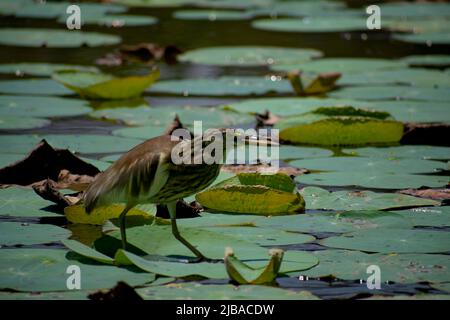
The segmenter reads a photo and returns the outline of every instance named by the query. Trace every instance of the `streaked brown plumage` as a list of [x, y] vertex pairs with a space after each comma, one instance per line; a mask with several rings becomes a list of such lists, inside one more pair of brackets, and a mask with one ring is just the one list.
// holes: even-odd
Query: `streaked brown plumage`
[[140, 144], [129, 151], [120, 158], [105, 171], [97, 176], [86, 191], [84, 198], [85, 207], [87, 212], [91, 212], [94, 208], [112, 203], [126, 203], [126, 207], [120, 217], [121, 233], [124, 248], [126, 247], [125, 214], [134, 206], [141, 203], [157, 203], [167, 205], [172, 220], [172, 230], [176, 238], [184, 244], [200, 259], [206, 259], [199, 251], [180, 236], [176, 224], [176, 201], [201, 191], [212, 183], [220, 172], [220, 164], [187, 164], [175, 165], [171, 160], [171, 150], [181, 141], [172, 141], [170, 135], [163, 135], [148, 140]]

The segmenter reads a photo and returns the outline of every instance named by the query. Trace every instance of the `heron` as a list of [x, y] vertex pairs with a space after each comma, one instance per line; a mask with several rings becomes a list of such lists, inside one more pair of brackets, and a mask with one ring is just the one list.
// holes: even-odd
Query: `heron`
[[[255, 145], [276, 145], [277, 143], [266, 138], [259, 138], [254, 135], [243, 135], [239, 132], [226, 129], [207, 130], [207, 131], [190, 139], [182, 139], [173, 135], [165, 134], [147, 140], [133, 148], [124, 154], [105, 171], [97, 175], [93, 182], [89, 185], [84, 195], [84, 205], [87, 213], [91, 212], [97, 207], [104, 206], [114, 203], [125, 203], [125, 207], [119, 216], [120, 235], [123, 249], [127, 249], [126, 226], [126, 215], [135, 205], [147, 203], [154, 203], [166, 206], [170, 216], [172, 235], [197, 257], [197, 261], [211, 261], [181, 235], [178, 229], [176, 219], [176, 205], [177, 201], [194, 194], [208, 187], [217, 177], [224, 161], [209, 163], [198, 161], [206, 148], [211, 147], [211, 143], [219, 138], [223, 141], [220, 146], [221, 150], [214, 151], [225, 159], [229, 144], [223, 142], [231, 136], [233, 140], [232, 146], [235, 147], [240, 139], [246, 143]], [[175, 150], [186, 159], [191, 160], [180, 163], [172, 158]]]

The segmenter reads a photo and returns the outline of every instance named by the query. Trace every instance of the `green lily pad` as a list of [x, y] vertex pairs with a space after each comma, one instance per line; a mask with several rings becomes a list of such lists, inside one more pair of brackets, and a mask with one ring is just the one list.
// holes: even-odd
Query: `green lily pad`
[[21, 79], [19, 80], [0, 80], [0, 93], [7, 94], [30, 95], [69, 95], [73, 93], [61, 84], [51, 79]]
[[[114, 218], [118, 218], [123, 211], [126, 205], [120, 204], [111, 204], [113, 205], [103, 206], [96, 208], [90, 213], [86, 213], [85, 209], [83, 205], [74, 205], [68, 206], [64, 208], [64, 213], [69, 222], [82, 224], [103, 225], [107, 221]], [[156, 209], [154, 205], [150, 204], [144, 205], [139, 205], [133, 208], [128, 212], [127, 216], [142, 216], [151, 219], [153, 219], [154, 214], [156, 213]]]
[[413, 5], [407, 2], [400, 2], [398, 3], [391, 3], [381, 4], [380, 8], [382, 13], [387, 17], [401, 17], [405, 18], [416, 17], [427, 17], [431, 16], [436, 17], [450, 17], [449, 9], [450, 11], [450, 5], [446, 3], [433, 3], [429, 2], [423, 3], [416, 3]]
[[159, 77], [159, 71], [153, 72], [145, 76], [134, 76], [118, 78], [108, 74], [67, 70], [58, 72], [53, 75], [53, 79], [54, 79], [63, 84], [68, 88], [74, 91], [83, 97], [94, 99], [127, 99], [141, 95], [144, 90], [156, 81]]
[[27, 96], [20, 96], [0, 95], [0, 115], [8, 116], [35, 117], [52, 117], [75, 116], [82, 115], [90, 112], [91, 110], [85, 101], [77, 99], [72, 99], [57, 97]]
[[[119, 121], [128, 125], [157, 126], [165, 129], [172, 122], [177, 114], [185, 127], [190, 128], [194, 127], [194, 121], [202, 121], [202, 126], [203, 130], [210, 128], [230, 127], [242, 124], [248, 124], [254, 122], [254, 117], [216, 108], [204, 107], [178, 106], [152, 107], [143, 106], [134, 108], [115, 108], [98, 110], [91, 113], [91, 117], [102, 119]], [[151, 137], [150, 133], [145, 133], [146, 129], [143, 127], [143, 133], [147, 138]], [[154, 128], [151, 132], [160, 132], [159, 129]]]
[[416, 208], [407, 210], [397, 211], [395, 212], [410, 220], [414, 226], [422, 226], [445, 227], [450, 227], [450, 207], [445, 206], [443, 207], [436, 207]]
[[370, 71], [404, 68], [406, 63], [399, 61], [385, 59], [367, 58], [323, 58], [325, 59], [320, 59], [297, 64], [282, 64], [273, 66], [272, 70], [281, 71], [286, 71], [299, 70], [305, 72], [323, 73], [326, 72], [339, 72], [345, 75], [355, 73], [364, 73]]
[[370, 252], [389, 253], [438, 253], [450, 251], [450, 232], [417, 230], [397, 229], [372, 229], [370, 230], [363, 230], [357, 231], [340, 236], [329, 237], [320, 241], [322, 245], [329, 247]]
[[423, 33], [425, 34], [394, 34], [393, 37], [394, 39], [405, 42], [419, 44], [425, 44], [429, 46], [435, 44], [442, 45], [446, 45], [450, 43], [450, 35], [447, 30], [447, 32]]
[[442, 71], [423, 69], [415, 68], [413, 69], [405, 69], [385, 70], [373, 71], [351, 74], [346, 74], [337, 82], [341, 85], [374, 85], [397, 84], [404, 84], [422, 87], [450, 87], [450, 76]]
[[394, 118], [400, 121], [407, 122], [450, 122], [450, 115], [448, 111], [448, 102], [424, 101], [417, 101], [403, 100], [397, 101], [391, 100], [393, 101], [380, 101], [372, 102], [371, 108], [388, 111]]
[[[82, 24], [88, 24], [86, 25], [95, 24], [102, 26], [111, 27], [124, 27], [141, 26], [145, 26], [154, 25], [158, 23], [158, 19], [154, 17], [142, 15], [114, 14], [93, 14], [87, 16], [82, 18]], [[65, 24], [67, 18], [62, 16], [58, 21]]]
[[438, 169], [445, 169], [448, 167], [445, 163], [438, 161], [416, 159], [400, 158], [386, 158], [364, 157], [335, 157], [331, 158], [318, 158], [292, 161], [291, 165], [309, 169], [311, 170], [330, 171], [348, 172], [350, 174], [358, 173], [375, 174], [420, 173], [434, 172]]
[[76, 260], [64, 250], [54, 249], [2, 249], [0, 273], [0, 289], [10, 289], [22, 291], [44, 292], [49, 291], [67, 291], [66, 281], [70, 274], [66, 273], [67, 268], [71, 265], [79, 265], [81, 272], [81, 290], [97, 290], [101, 288], [110, 288], [116, 285], [118, 281], [124, 281], [130, 285], [134, 286], [152, 282], [155, 278], [153, 274], [141, 272], [135, 269], [129, 268], [119, 268], [115, 266], [82, 263], [80, 260]]
[[309, 98], [270, 98], [250, 99], [239, 102], [233, 103], [225, 107], [243, 113], [264, 113], [266, 110], [280, 116], [287, 116], [296, 115], [312, 111], [320, 107], [328, 107], [351, 106], [362, 108], [366, 107], [371, 104], [370, 102], [343, 99], [315, 98], [307, 97]]
[[0, 73], [13, 74], [20, 76], [26, 75], [41, 76], [51, 76], [55, 72], [68, 69], [72, 70], [87, 71], [94, 72], [98, 70], [96, 67], [88, 66], [74, 65], [64, 64], [42, 63], [37, 63], [25, 62], [23, 63], [18, 63], [0, 64]]
[[0, 115], [0, 130], [13, 130], [26, 129], [39, 128], [44, 127], [50, 124], [50, 121], [46, 119], [28, 117], [18, 116], [14, 116]]
[[418, 67], [449, 67], [450, 65], [450, 55], [441, 55], [435, 54], [437, 55], [414, 55], [405, 57], [401, 59], [402, 61], [406, 62], [409, 66]]
[[196, 195], [196, 200], [207, 208], [223, 212], [268, 215], [293, 214], [300, 212], [304, 210], [304, 203], [303, 199], [296, 191], [295, 185], [289, 176], [282, 174], [269, 175], [253, 174], [240, 174], [236, 176], [211, 187], [206, 190], [201, 192]]
[[407, 19], [407, 20], [395, 18], [389, 18], [389, 17], [383, 20], [383, 28], [387, 28], [392, 31], [403, 32], [422, 33], [445, 32], [449, 32], [450, 30], [447, 18], [439, 17], [434, 17]]
[[[312, 17], [327, 15], [352, 15], [358, 12], [346, 8], [345, 4], [340, 2], [323, 0], [318, 0], [314, 1], [276, 1], [271, 4], [271, 6], [251, 10], [255, 15], [276, 17], [283, 16], [298, 16], [302, 17], [309, 16], [314, 16]], [[358, 15], [362, 15], [360, 11]]]
[[435, 254], [397, 254], [393, 255], [375, 254], [369, 254], [357, 251], [343, 250], [323, 250], [312, 253], [320, 260], [320, 264], [309, 270], [300, 272], [305, 276], [314, 277], [323, 277], [331, 275], [340, 279], [347, 280], [368, 279], [367, 267], [371, 265], [378, 265], [381, 270], [381, 282], [389, 281], [399, 283], [436, 282], [448, 280], [448, 269], [450, 266], [450, 260], [448, 256]]
[[398, 142], [401, 138], [403, 134], [403, 124], [397, 121], [389, 120], [380, 120], [375, 118], [361, 117], [335, 116], [333, 117], [300, 115], [286, 118], [276, 124], [274, 128], [280, 128], [279, 139], [293, 143], [304, 144], [327, 145], [356, 145], [374, 143], [389, 143]]
[[6, 246], [25, 245], [44, 244], [59, 241], [68, 238], [71, 233], [67, 230], [57, 226], [42, 224], [33, 224], [14, 222], [0, 222], [0, 246]]
[[211, 284], [205, 285], [194, 283], [178, 283], [161, 286], [156, 286], [139, 289], [136, 291], [145, 299], [156, 300], [164, 300], [168, 299], [175, 300], [202, 300], [206, 298], [213, 300], [255, 300], [262, 299], [297, 300], [318, 300], [317, 297], [306, 291], [297, 292], [289, 290], [272, 287], [257, 285], [248, 285], [236, 287], [232, 285], [213, 285]]
[[227, 248], [225, 252], [225, 257], [224, 261], [226, 269], [230, 279], [240, 284], [270, 284], [274, 282], [278, 274], [282, 261], [284, 253], [282, 249], [273, 249], [269, 251], [271, 258], [266, 266], [259, 268], [254, 268], [239, 260], [234, 254], [231, 248]]
[[62, 149], [68, 149], [74, 152], [83, 153], [110, 153], [127, 151], [143, 141], [141, 140], [111, 136], [99, 135], [63, 135], [53, 134], [49, 135], [0, 135], [0, 145], [5, 153], [12, 153], [27, 154], [39, 142], [44, 138], [52, 147]]
[[279, 149], [279, 155], [280, 159], [287, 160], [298, 159], [317, 158], [331, 156], [334, 154], [331, 150], [320, 148], [308, 147], [288, 146], [282, 145]]
[[423, 159], [446, 160], [450, 160], [450, 148], [446, 147], [431, 146], [423, 145], [401, 145], [403, 146], [385, 147], [368, 147], [352, 149], [343, 149], [342, 151], [348, 154], [360, 156], [364, 157], [379, 158], [386, 158], [391, 159], [400, 158]]
[[165, 80], [157, 82], [149, 91], [152, 93], [167, 93], [188, 96], [236, 96], [259, 95], [263, 95], [271, 93], [287, 94], [293, 92], [290, 84], [288, 80], [283, 79], [279, 76], [269, 76], [265, 77], [249, 76], [224, 76], [217, 78], [184, 79], [180, 80]]
[[[10, 13], [14, 14], [17, 17], [32, 18], [36, 19], [43, 18], [50, 19], [60, 17], [67, 18], [66, 9], [71, 3], [62, 1], [56, 3], [54, 2], [35, 2], [31, 0], [22, 0], [18, 1], [18, 5], [11, 9]], [[126, 7], [108, 4], [88, 3], [78, 3], [80, 10], [83, 14], [83, 19], [88, 17], [97, 16], [101, 16], [107, 13], [118, 13], [126, 11]]]
[[391, 100], [398, 99], [428, 101], [439, 101], [446, 102], [450, 101], [447, 88], [410, 87], [410, 86], [365, 86], [361, 87], [348, 87], [328, 93], [331, 97], [340, 98], [344, 98], [366, 100]]
[[0, 31], [0, 44], [12, 46], [33, 47], [41, 47], [43, 46], [53, 48], [76, 48], [85, 45], [90, 47], [115, 45], [121, 42], [121, 38], [117, 36], [92, 32], [86, 32], [67, 30], [46, 29], [6, 28], [2, 28]]
[[100, 135], [45, 135], [41, 137], [46, 139], [49, 144], [56, 148], [68, 149], [74, 152], [83, 153], [99, 153], [114, 152], [127, 151], [143, 141], [135, 139]]
[[331, 210], [383, 210], [397, 208], [419, 206], [437, 205], [440, 203], [434, 200], [418, 198], [406, 195], [394, 193], [377, 193], [370, 191], [337, 191], [333, 192], [317, 187], [305, 187], [300, 192], [305, 200], [306, 206], [308, 209]]
[[10, 165], [25, 158], [25, 155], [21, 154], [1, 154], [0, 157], [0, 168], [2, 168]]
[[380, 174], [376, 173], [368, 174], [365, 172], [324, 172], [322, 173], [302, 175], [301, 177], [297, 177], [296, 181], [305, 184], [313, 185], [336, 186], [359, 186], [367, 188], [384, 189], [396, 189], [419, 188], [423, 186], [431, 187], [433, 188], [445, 186], [449, 183], [448, 177], [443, 176], [408, 174]]
[[264, 217], [257, 216], [253, 215], [235, 215], [215, 213], [210, 213], [205, 211], [202, 212], [200, 217], [189, 219], [181, 219], [177, 222], [179, 226], [188, 227], [202, 228], [211, 227], [228, 227], [235, 226], [233, 227], [246, 226], [254, 226], [255, 221], [260, 219], [264, 219]]
[[62, 215], [43, 209], [53, 204], [52, 202], [45, 200], [40, 197], [31, 189], [19, 188], [12, 187], [0, 190], [0, 216], [27, 217], [54, 217]]
[[320, 51], [313, 49], [299, 49], [278, 47], [244, 46], [238, 46], [234, 47], [219, 47], [203, 48], [189, 51], [177, 57], [179, 60], [194, 63], [227, 66], [261, 66], [282, 64], [303, 62], [313, 58], [317, 58], [323, 56]]
[[224, 10], [216, 11], [218, 10], [181, 10], [174, 12], [173, 17], [177, 19], [186, 20], [201, 20], [216, 21], [243, 20], [249, 19], [253, 16], [250, 13], [238, 11]]
[[252, 27], [258, 29], [270, 31], [287, 32], [306, 32], [310, 33], [315, 32], [321, 33], [330, 32], [362, 31], [367, 30], [366, 19], [358, 16], [338, 16], [322, 17], [316, 16], [314, 17], [307, 17], [300, 19], [287, 18], [275, 19], [267, 19], [257, 20], [252, 22]]
[[[152, 126], [145, 126], [126, 128], [118, 129], [113, 131], [112, 134], [116, 136], [140, 139], [149, 139], [163, 134], [165, 131], [164, 127], [151, 125]], [[111, 159], [115, 159], [113, 158], [108, 158]]]
[[290, 216], [271, 217], [255, 221], [256, 227], [272, 228], [292, 232], [317, 233], [329, 232], [336, 233], [342, 233], [365, 229], [375, 229], [384, 228], [382, 229], [405, 227], [409, 229], [412, 225], [408, 219], [394, 213], [378, 211], [349, 211], [341, 213], [319, 213]]
[[104, 264], [108, 264], [112, 265], [115, 263], [114, 259], [107, 256], [85, 245], [78, 241], [67, 239], [66, 239], [61, 242], [67, 247], [67, 248], [81, 255], [82, 256], [87, 257]]
[[[205, 256], [215, 259], [222, 259], [224, 252], [225, 246], [232, 246], [239, 254], [247, 259], [255, 259], [266, 258], [267, 254], [266, 249], [246, 241], [243, 241], [227, 235], [206, 230], [180, 227], [180, 234], [197, 247]], [[173, 257], [180, 256], [191, 257], [193, 254], [185, 246], [175, 239], [171, 232], [170, 226], [150, 225], [146, 225], [139, 227], [127, 228], [127, 241], [132, 245], [151, 255], [155, 255]], [[109, 250], [113, 250], [109, 237], [106, 237], [103, 244], [96, 242], [95, 246], [97, 250], [102, 251], [100, 247], [104, 247]], [[120, 234], [117, 230], [108, 234], [115, 238], [120, 239]]]
[[203, 229], [232, 236], [238, 239], [243, 240], [263, 246], [275, 246], [304, 243], [311, 242], [315, 240], [314, 236], [297, 233], [283, 231], [267, 228], [243, 226], [213, 226], [211, 227], [201, 227]]

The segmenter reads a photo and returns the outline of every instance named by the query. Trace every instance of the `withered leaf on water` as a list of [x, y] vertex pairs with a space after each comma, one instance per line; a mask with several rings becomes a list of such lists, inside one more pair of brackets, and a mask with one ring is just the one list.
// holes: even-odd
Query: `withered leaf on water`
[[72, 174], [79, 175], [85, 175], [93, 177], [101, 171], [94, 166], [84, 161], [72, 154], [69, 150], [61, 149], [55, 149], [48, 144], [45, 140], [41, 140], [26, 158], [10, 165], [0, 169], [0, 185], [18, 185], [27, 186], [40, 181], [49, 179], [57, 181], [62, 170], [66, 170]]
[[446, 200], [450, 199], [450, 189], [405, 189], [407, 190], [402, 190], [398, 192], [400, 193], [410, 195], [423, 198], [428, 198], [436, 200]]

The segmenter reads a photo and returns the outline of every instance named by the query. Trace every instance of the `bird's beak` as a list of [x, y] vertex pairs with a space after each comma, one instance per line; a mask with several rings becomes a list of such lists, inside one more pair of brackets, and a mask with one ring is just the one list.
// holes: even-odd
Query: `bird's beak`
[[279, 143], [276, 141], [274, 141], [267, 137], [249, 136], [248, 136], [244, 138], [245, 143], [250, 145], [269, 146], [279, 146]]

